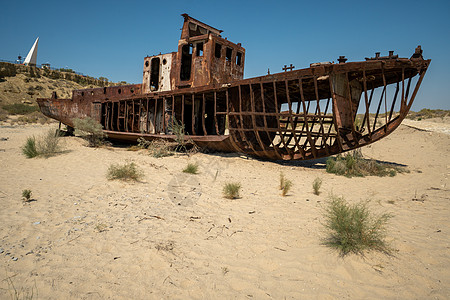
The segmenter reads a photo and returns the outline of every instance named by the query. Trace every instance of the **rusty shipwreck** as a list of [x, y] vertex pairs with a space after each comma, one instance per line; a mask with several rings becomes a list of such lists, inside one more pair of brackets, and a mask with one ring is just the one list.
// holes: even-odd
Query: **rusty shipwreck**
[[417, 47], [411, 58], [400, 58], [391, 51], [388, 56], [377, 55], [360, 62], [346, 62], [345, 57], [340, 57], [337, 63], [314, 63], [308, 68], [283, 72], [244, 80], [245, 49], [221, 36], [222, 31], [205, 24], [183, 13], [184, 21], [177, 52], [152, 56], [144, 58], [142, 84], [126, 85], [73, 91], [72, 99], [58, 99], [55, 93], [50, 99], [38, 99], [39, 108], [45, 115], [72, 127], [74, 118], [90, 117], [100, 122], [109, 138], [121, 140], [135, 141], [140, 137], [147, 139], [175, 139], [172, 129], [174, 122], [182, 122], [187, 136], [200, 147], [221, 151], [240, 152], [268, 159], [301, 160], [318, 158], [340, 153], [372, 143], [386, 136], [395, 130], [407, 114], [417, 93], [430, 62], [423, 59], [421, 47]]

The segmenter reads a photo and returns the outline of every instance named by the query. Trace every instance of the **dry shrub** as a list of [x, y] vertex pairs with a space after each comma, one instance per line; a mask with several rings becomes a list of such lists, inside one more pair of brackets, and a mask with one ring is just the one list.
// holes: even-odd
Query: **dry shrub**
[[338, 155], [335, 157], [329, 157], [326, 162], [326, 172], [348, 177], [381, 176], [379, 177], [388, 176], [394, 176], [398, 173], [408, 172], [405, 168], [386, 163], [378, 162], [376, 160], [363, 158], [362, 151], [358, 149], [343, 155]]
[[117, 179], [126, 181], [131, 180], [138, 181], [143, 177], [143, 173], [137, 166], [134, 162], [130, 162], [132, 163], [125, 163], [124, 165], [116, 164], [111, 165], [108, 170], [107, 177], [109, 180], [113, 180]]
[[392, 216], [388, 214], [383, 214], [379, 216], [375, 216], [369, 210], [367, 206], [367, 202], [362, 202], [351, 205], [346, 202], [344, 198], [331, 195], [330, 200], [324, 211], [325, 223], [324, 225], [327, 231], [328, 236], [323, 244], [338, 249], [343, 256], [351, 252], [356, 253], [361, 253], [365, 250], [375, 250], [389, 253], [390, 250], [385, 241], [386, 223]]
[[77, 118], [73, 119], [73, 122], [75, 130], [75, 135], [79, 135], [88, 141], [88, 147], [98, 147], [104, 145], [104, 140], [107, 136], [103, 131], [102, 125], [95, 120], [89, 117], [81, 119]]
[[149, 151], [151, 156], [158, 158], [170, 156], [174, 155], [174, 151], [173, 150], [175, 146], [176, 148], [176, 144], [163, 139], [158, 139], [150, 142], [147, 148]]
[[313, 190], [315, 195], [320, 195], [320, 188], [322, 184], [322, 179], [318, 177], [313, 181], [312, 187], [313, 185]]
[[28, 137], [25, 144], [22, 148], [22, 152], [27, 158], [31, 158], [39, 156], [49, 157], [61, 152], [62, 148], [60, 145], [60, 134], [59, 130], [49, 129], [49, 131], [44, 135], [37, 138], [33, 137]]

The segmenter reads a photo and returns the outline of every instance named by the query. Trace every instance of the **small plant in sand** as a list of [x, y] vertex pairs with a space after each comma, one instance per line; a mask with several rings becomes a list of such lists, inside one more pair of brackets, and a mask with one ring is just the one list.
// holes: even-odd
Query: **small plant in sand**
[[312, 185], [313, 189], [315, 195], [319, 195], [320, 194], [320, 190], [322, 183], [322, 179], [318, 177], [316, 178], [314, 179], [316, 180], [314, 180]]
[[239, 192], [241, 188], [241, 184], [236, 182], [232, 183], [226, 183], [223, 188], [223, 193], [224, 197], [230, 199], [234, 199], [239, 198]]
[[138, 181], [143, 177], [143, 173], [137, 166], [134, 162], [130, 162], [132, 163], [125, 163], [124, 165], [116, 164], [111, 165], [108, 170], [107, 177], [109, 180], [113, 180], [117, 179], [126, 181], [131, 180]]
[[40, 154], [41, 155], [47, 157], [57, 154], [57, 153], [61, 152], [61, 145], [60, 147], [61, 136], [59, 130], [50, 129], [51, 130], [48, 130], [47, 134], [42, 136], [41, 138], [37, 140], [37, 148]]
[[22, 148], [22, 151], [24, 155], [28, 158], [32, 158], [38, 156], [39, 154], [36, 147], [36, 140], [34, 136], [32, 137], [28, 137], [25, 144]]
[[175, 139], [177, 146], [175, 150], [178, 151], [186, 151], [185, 132], [185, 127], [182, 123], [177, 121], [176, 118], [173, 118], [172, 131], [176, 138]]
[[346, 202], [344, 198], [331, 195], [330, 200], [325, 209], [324, 213], [325, 221], [324, 225], [326, 229], [328, 236], [324, 242], [325, 245], [335, 248], [340, 251], [341, 255], [345, 255], [351, 252], [360, 254], [365, 250], [377, 250], [387, 253], [391, 252], [385, 241], [386, 223], [392, 216], [386, 213], [375, 217], [369, 210], [367, 206], [367, 202], [362, 202], [351, 205]]
[[289, 191], [291, 188], [293, 184], [292, 181], [291, 181], [287, 179], [286, 178], [283, 173], [280, 173], [280, 184], [279, 189], [281, 190], [282, 196], [286, 196]]
[[46, 134], [37, 138], [33, 137], [28, 137], [25, 144], [22, 148], [22, 152], [27, 158], [31, 158], [39, 156], [49, 157], [61, 152], [60, 139], [60, 135], [59, 131], [55, 131], [54, 129], [50, 129]]
[[103, 232], [107, 230], [107, 226], [103, 223], [99, 223], [95, 226], [95, 230], [100, 233], [101, 232]]
[[394, 176], [398, 173], [408, 172], [405, 168], [386, 163], [378, 162], [376, 160], [363, 158], [362, 151], [360, 149], [347, 153], [344, 155], [338, 155], [335, 157], [329, 157], [326, 162], [326, 172], [348, 177], [359, 176], [357, 177], [372, 176]]
[[26, 189], [22, 191], [22, 198], [24, 202], [30, 202], [31, 200], [32, 195], [32, 191], [28, 189]]
[[104, 140], [107, 136], [103, 131], [102, 125], [95, 120], [89, 117], [87, 117], [82, 119], [78, 118], [73, 119], [73, 122], [75, 130], [75, 135], [79, 135], [88, 141], [88, 147], [98, 147], [104, 144]]
[[197, 174], [198, 170], [198, 165], [195, 163], [188, 163], [188, 164], [184, 170], [183, 168], [183, 172], [186, 173], [193, 174]]
[[174, 151], [179, 152], [184, 152], [188, 154], [189, 155], [199, 152], [199, 148], [193, 141], [190, 137], [186, 137], [185, 129], [185, 125], [173, 118], [172, 131], [172, 132], [175, 136], [176, 147], [175, 145], [174, 150]]
[[160, 158], [174, 155], [174, 153], [172, 150], [174, 146], [173, 144], [168, 141], [162, 139], [160, 140], [155, 140], [151, 141], [149, 145], [147, 147], [150, 153], [150, 155], [156, 158]]

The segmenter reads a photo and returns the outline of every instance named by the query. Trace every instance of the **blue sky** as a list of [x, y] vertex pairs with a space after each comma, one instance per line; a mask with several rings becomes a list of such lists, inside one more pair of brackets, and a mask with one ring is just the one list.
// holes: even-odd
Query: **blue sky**
[[292, 64], [297, 68], [307, 68], [312, 62], [335, 61], [341, 55], [345, 55], [351, 62], [374, 56], [375, 51], [387, 56], [389, 50], [393, 50], [402, 57], [410, 57], [417, 45], [422, 45], [424, 58], [431, 58], [432, 62], [412, 109], [433, 108], [450, 109], [450, 97], [446, 88], [450, 83], [450, 1], [261, 1], [83, 1], [10, 1], [0, 0], [1, 15], [0, 22], [0, 60], [15, 60], [19, 54], [25, 57], [36, 38], [40, 37], [38, 52], [38, 64], [49, 62], [53, 67], [67, 67], [94, 77], [106, 77], [113, 81], [141, 82], [144, 56], [176, 51], [183, 19], [180, 14], [185, 13], [223, 31], [223, 36], [236, 43], [241, 42], [246, 51], [245, 78], [267, 74], [268, 69], [273, 73], [280, 72], [284, 65]]

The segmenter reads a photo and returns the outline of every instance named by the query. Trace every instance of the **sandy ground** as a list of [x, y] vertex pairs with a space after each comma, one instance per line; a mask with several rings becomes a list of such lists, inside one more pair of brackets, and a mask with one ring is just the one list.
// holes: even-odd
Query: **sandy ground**
[[[407, 166], [410, 172], [391, 177], [346, 178], [326, 173], [324, 161], [285, 163], [261, 161], [234, 154], [197, 154], [190, 156], [181, 155], [157, 159], [150, 156], [144, 151], [132, 152], [120, 147], [94, 149], [85, 147], [82, 140], [74, 137], [64, 138], [65, 152], [55, 157], [26, 159], [19, 150], [28, 136], [44, 134], [50, 125], [0, 126], [0, 299], [9, 299], [14, 287], [22, 295], [34, 291], [34, 299], [360, 299], [450, 299], [450, 155], [450, 134], [436, 131], [426, 131], [402, 125], [395, 133], [362, 150], [367, 157]], [[324, 236], [322, 211], [330, 193], [343, 196], [351, 203], [369, 199], [371, 211], [393, 213], [388, 228], [388, 240], [395, 250], [391, 256], [377, 252], [341, 257], [333, 250], [322, 245]], [[136, 183], [106, 180], [106, 172], [111, 163], [135, 162], [145, 173], [144, 180]], [[232, 181], [242, 183], [241, 199], [233, 200], [223, 199], [222, 192], [223, 183]], [[278, 189], [280, 171], [295, 184], [287, 197], [282, 197]], [[197, 162], [201, 169], [199, 175], [189, 175], [181, 172], [188, 162]], [[317, 176], [324, 180], [320, 196], [313, 195], [312, 182]], [[23, 189], [31, 189], [35, 200], [26, 204], [22, 203], [21, 194]]]

